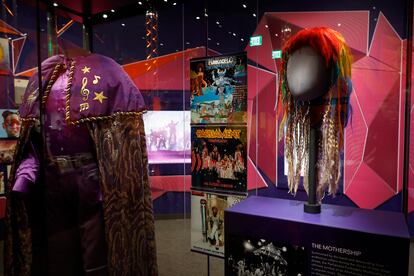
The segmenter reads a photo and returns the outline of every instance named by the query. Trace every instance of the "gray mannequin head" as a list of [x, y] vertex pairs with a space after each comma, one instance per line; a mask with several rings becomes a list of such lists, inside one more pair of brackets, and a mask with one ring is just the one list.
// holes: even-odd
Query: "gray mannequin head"
[[287, 64], [287, 84], [291, 93], [294, 98], [305, 101], [309, 101], [317, 98], [325, 94], [329, 89], [331, 77], [331, 70], [326, 65], [326, 63], [322, 56], [316, 52], [313, 48], [308, 46], [297, 49], [290, 57]]

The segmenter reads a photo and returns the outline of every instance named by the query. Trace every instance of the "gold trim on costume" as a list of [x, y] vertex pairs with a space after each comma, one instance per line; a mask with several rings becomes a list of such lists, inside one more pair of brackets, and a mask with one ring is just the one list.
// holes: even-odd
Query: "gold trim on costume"
[[19, 119], [23, 122], [27, 122], [30, 121], [34, 122], [38, 121], [38, 118], [30, 117], [26, 117], [28, 118], [21, 118]]
[[144, 111], [134, 112], [118, 112], [111, 114], [113, 115], [101, 116], [96, 116], [84, 118], [80, 119], [76, 121], [70, 121], [69, 123], [72, 125], [77, 125], [81, 123], [88, 122], [93, 122], [101, 120], [111, 119], [116, 117], [117, 116], [127, 116], [125, 117], [134, 116], [138, 116], [143, 114], [147, 112], [147, 110], [142, 110]]
[[42, 98], [42, 104], [43, 106], [46, 102], [52, 87], [58, 77], [58, 74], [60, 67], [63, 65], [59, 63], [60, 64], [55, 65], [55, 66], [52, 73], [50, 80], [49, 80], [45, 90], [44, 89], [44, 94]]
[[67, 123], [70, 123], [70, 91], [71, 89], [74, 72], [75, 64], [76, 63], [73, 59], [70, 64], [68, 79], [67, 87], [65, 89], [65, 119]]

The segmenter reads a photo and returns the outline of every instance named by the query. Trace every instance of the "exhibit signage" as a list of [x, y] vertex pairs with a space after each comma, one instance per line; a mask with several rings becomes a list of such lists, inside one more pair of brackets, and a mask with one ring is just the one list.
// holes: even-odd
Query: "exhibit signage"
[[260, 35], [256, 35], [258, 36], [254, 36], [250, 37], [250, 46], [252, 47], [257, 46], [261, 46], [262, 44], [262, 36]]
[[[341, 275], [345, 276], [362, 275], [407, 275], [410, 244], [408, 230], [403, 213], [359, 209], [351, 207], [328, 205], [322, 205], [322, 212], [318, 214], [304, 214], [301, 201], [297, 201], [253, 196], [226, 210], [225, 215], [226, 232], [225, 271], [225, 276], [248, 275], [292, 275], [309, 275], [328, 276]], [[245, 274], [248, 269], [250, 274]]]
[[272, 59], [278, 59], [282, 58], [282, 51], [280, 50], [273, 50], [272, 53]]

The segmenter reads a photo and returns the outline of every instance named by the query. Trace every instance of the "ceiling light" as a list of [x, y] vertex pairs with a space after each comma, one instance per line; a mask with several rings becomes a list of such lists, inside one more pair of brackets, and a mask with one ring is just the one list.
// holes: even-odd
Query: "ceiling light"
[[253, 17], [256, 17], [256, 15], [257, 14], [253, 13]]
[[211, 39], [212, 38], [208, 37], [208, 40], [211, 41]]
[[53, 4], [54, 7], [57, 7], [58, 5], [55, 1]]
[[196, 20], [199, 20], [201, 18], [198, 16], [197, 15]]
[[241, 41], [244, 41], [243, 37], [242, 39], [241, 37]]
[[338, 23], [337, 26], [340, 27], [341, 25], [341, 23]]
[[106, 18], [105, 19], [109, 16], [106, 14], [101, 15], [104, 17], [102, 18]]
[[219, 41], [218, 43], [217, 41], [216, 45], [220, 45]]
[[236, 34], [234, 33], [231, 35], [236, 36]]
[[137, 3], [140, 5], [142, 5], [142, 2], [140, 1]]
[[268, 25], [266, 23], [265, 28], [268, 28]]
[[216, 24], [219, 25], [221, 23], [218, 21], [216, 21]]
[[208, 17], [208, 14], [206, 13], [203, 15], [206, 17]]
[[116, 11], [113, 9], [111, 9], [111, 12], [114, 13]]
[[242, 8], [247, 8], [246, 4], [241, 5], [244, 7]]
[[121, 23], [121, 26], [125, 27], [126, 26], [125, 23]]
[[176, 6], [177, 3], [175, 2], [174, 1], [173, 6]]

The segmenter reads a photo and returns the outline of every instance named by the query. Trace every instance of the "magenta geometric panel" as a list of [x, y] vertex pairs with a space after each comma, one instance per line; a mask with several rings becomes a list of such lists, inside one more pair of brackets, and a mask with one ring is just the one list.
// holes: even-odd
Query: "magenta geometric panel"
[[347, 193], [351, 183], [354, 178], [356, 173], [361, 165], [363, 160], [363, 156], [367, 139], [368, 130], [368, 126], [362, 114], [361, 107], [358, 100], [358, 95], [356, 95], [354, 90], [354, 95], [351, 99], [352, 113], [352, 121], [349, 122], [347, 127], [345, 130], [345, 157], [344, 172], [345, 176], [344, 183], [344, 193], [348, 194]]
[[[408, 211], [409, 213], [414, 211], [414, 91], [413, 87], [414, 79], [414, 74], [412, 74], [411, 77], [411, 103], [410, 114], [411, 118], [410, 123], [410, 139], [409, 162], [409, 168], [408, 189]], [[403, 46], [404, 44], [404, 49], [406, 49], [407, 45], [406, 41], [404, 41]], [[405, 86], [405, 79], [404, 77], [403, 82], [404, 88]], [[405, 64], [403, 64], [403, 67], [405, 71]], [[414, 59], [413, 61], [413, 69], [414, 67]], [[405, 58], [404, 61], [406, 61]]]
[[371, 57], [381, 61], [381, 62], [390, 66], [399, 72], [401, 69], [401, 56], [402, 40], [383, 14], [381, 12], [378, 18], [370, 48], [369, 55]]
[[334, 11], [329, 11], [327, 12], [305, 12], [295, 13], [274, 13], [278, 18], [283, 20], [302, 29], [320, 26], [328, 27], [341, 33], [345, 38], [350, 47], [355, 50], [363, 53], [367, 53], [368, 41], [368, 29], [369, 11], [354, 11], [350, 12]]
[[258, 122], [257, 126], [258, 136], [257, 140], [258, 144], [256, 145], [258, 154], [257, 159], [257, 164], [259, 167], [273, 183], [276, 183], [276, 161], [277, 157], [276, 146], [276, 129], [277, 125], [276, 120], [275, 104], [276, 100], [276, 75], [262, 72], [261, 75], [266, 74], [272, 75], [272, 79], [260, 92], [256, 99], [260, 108], [258, 110]]
[[263, 187], [264, 183], [263, 178], [257, 168], [259, 168], [276, 184], [276, 174], [275, 174], [277, 154], [276, 149], [276, 117], [274, 108], [274, 104], [276, 99], [276, 73], [251, 66], [248, 66], [248, 135], [249, 139], [248, 156], [252, 165], [252, 172], [248, 171], [248, 175], [249, 179], [248, 190]]
[[[376, 208], [401, 190], [401, 179], [402, 169], [401, 162], [403, 146], [401, 136], [402, 132], [401, 125], [403, 119], [401, 106], [403, 94], [401, 83], [402, 70], [401, 66], [402, 56], [402, 42], [386, 18], [380, 13], [368, 55], [353, 64], [353, 80], [354, 90], [351, 101], [355, 116], [357, 107], [361, 113], [354, 117], [351, 124], [347, 127], [345, 154], [345, 167], [344, 171], [345, 193], [351, 199], [361, 208]], [[357, 120], [363, 120], [368, 132], [354, 130], [352, 125], [357, 124]], [[356, 152], [358, 158], [352, 159]], [[362, 143], [364, 151], [360, 152]], [[360, 162], [355, 169], [356, 161]], [[359, 156], [362, 152], [362, 162]]]

